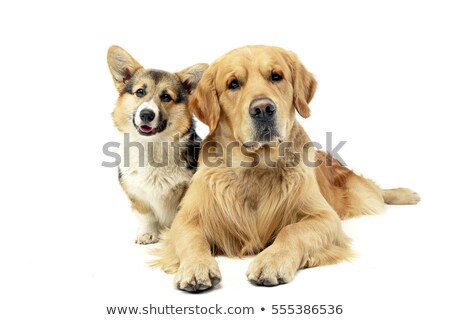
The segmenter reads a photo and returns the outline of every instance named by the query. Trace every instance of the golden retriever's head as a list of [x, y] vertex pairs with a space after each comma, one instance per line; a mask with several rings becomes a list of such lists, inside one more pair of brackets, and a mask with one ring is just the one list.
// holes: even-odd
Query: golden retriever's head
[[208, 125], [211, 133], [219, 130], [220, 134], [249, 146], [256, 142], [263, 144], [270, 142], [280, 142], [286, 138], [295, 120], [295, 109], [304, 119], [310, 115], [308, 104], [313, 97], [316, 87], [316, 81], [293, 53], [277, 47], [261, 46], [247, 46], [232, 51], [215, 61], [205, 72], [191, 100], [191, 107], [193, 112], [200, 120]]

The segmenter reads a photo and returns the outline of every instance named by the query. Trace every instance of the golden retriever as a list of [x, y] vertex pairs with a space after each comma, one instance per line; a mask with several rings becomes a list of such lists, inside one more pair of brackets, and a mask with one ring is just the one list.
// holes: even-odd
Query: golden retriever
[[227, 53], [207, 68], [189, 102], [194, 115], [209, 126], [210, 132], [203, 144], [199, 160], [199, 168], [193, 179], [170, 230], [164, 234], [164, 246], [155, 252], [160, 258], [153, 263], [169, 273], [176, 273], [174, 281], [178, 289], [194, 292], [209, 289], [221, 281], [221, 275], [214, 255], [221, 254], [231, 257], [258, 254], [248, 268], [247, 277], [253, 284], [271, 286], [290, 282], [298, 269], [335, 263], [351, 257], [350, 240], [343, 232], [340, 219], [383, 211], [384, 203], [399, 204], [416, 204], [421, 198], [414, 192], [406, 188], [383, 190], [369, 180], [357, 175], [328, 155], [313, 148], [310, 139], [295, 117], [295, 111], [305, 118], [310, 116], [309, 103], [314, 95], [317, 83], [313, 76], [302, 64], [294, 53], [276, 47], [262, 46], [247, 46]]

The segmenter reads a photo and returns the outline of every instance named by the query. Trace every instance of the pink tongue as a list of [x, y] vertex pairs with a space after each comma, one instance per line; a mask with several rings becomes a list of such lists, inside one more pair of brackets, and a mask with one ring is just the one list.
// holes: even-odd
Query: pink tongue
[[148, 133], [152, 131], [152, 128], [146, 125], [143, 125], [139, 126], [139, 129], [143, 132]]

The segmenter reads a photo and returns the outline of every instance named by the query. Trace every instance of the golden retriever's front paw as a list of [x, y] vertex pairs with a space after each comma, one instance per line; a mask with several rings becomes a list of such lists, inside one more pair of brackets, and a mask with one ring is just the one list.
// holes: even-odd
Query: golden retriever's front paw
[[142, 245], [146, 244], [150, 244], [155, 243], [159, 241], [159, 232], [157, 231], [155, 232], [150, 232], [139, 234], [137, 236], [135, 242], [137, 244], [142, 244]]
[[180, 265], [179, 269], [175, 276], [174, 283], [178, 289], [193, 292], [203, 291], [211, 288], [217, 285], [221, 280], [221, 274], [217, 263], [215, 259], [212, 257], [204, 259], [183, 261]]
[[287, 252], [277, 252], [273, 253], [266, 249], [266, 250], [257, 255], [257, 256], [250, 265], [246, 274], [249, 281], [254, 284], [265, 286], [275, 286], [280, 284], [284, 284], [291, 281], [294, 277], [298, 267], [297, 259]]

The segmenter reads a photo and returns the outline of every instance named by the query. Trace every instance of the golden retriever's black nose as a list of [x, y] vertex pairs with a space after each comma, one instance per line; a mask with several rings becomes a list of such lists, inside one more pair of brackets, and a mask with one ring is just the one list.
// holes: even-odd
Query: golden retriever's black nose
[[269, 98], [261, 98], [253, 100], [250, 104], [249, 111], [249, 113], [252, 119], [263, 121], [268, 121], [273, 119], [276, 112], [276, 107], [274, 102]]
[[140, 113], [139, 115], [142, 121], [147, 123], [152, 121], [155, 117], [155, 115], [154, 111], [146, 109], [143, 109]]

